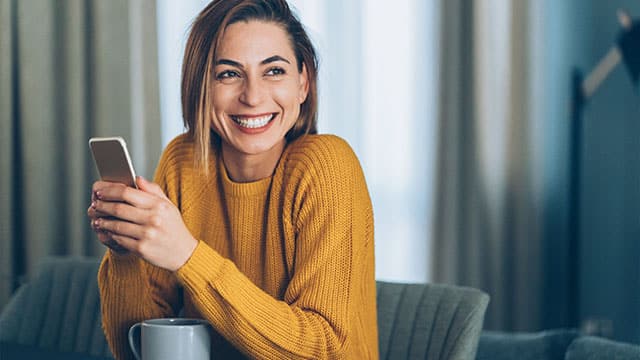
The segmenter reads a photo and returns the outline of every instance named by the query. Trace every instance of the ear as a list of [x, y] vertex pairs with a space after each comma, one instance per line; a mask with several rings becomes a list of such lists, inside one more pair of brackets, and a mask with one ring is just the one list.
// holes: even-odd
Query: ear
[[300, 76], [299, 93], [299, 103], [302, 104], [306, 99], [308, 94], [309, 88], [308, 73], [307, 71], [306, 64], [302, 63], [302, 70], [299, 75]]

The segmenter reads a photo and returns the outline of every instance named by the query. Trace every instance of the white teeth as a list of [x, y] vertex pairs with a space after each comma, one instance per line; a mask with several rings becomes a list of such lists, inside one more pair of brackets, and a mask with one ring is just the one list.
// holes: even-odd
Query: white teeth
[[266, 115], [262, 117], [254, 118], [250, 118], [234, 116], [231, 116], [232, 120], [241, 126], [247, 128], [259, 128], [265, 126], [269, 121], [273, 119], [274, 115], [270, 114], [271, 115]]

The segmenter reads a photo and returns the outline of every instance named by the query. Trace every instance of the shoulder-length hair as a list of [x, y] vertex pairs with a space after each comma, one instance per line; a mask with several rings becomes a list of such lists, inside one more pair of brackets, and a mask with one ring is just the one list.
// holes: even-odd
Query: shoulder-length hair
[[182, 69], [181, 98], [184, 124], [189, 136], [193, 140], [196, 166], [208, 173], [209, 154], [214, 143], [219, 143], [219, 136], [210, 129], [212, 113], [211, 84], [214, 79], [213, 70], [217, 51], [226, 28], [230, 25], [242, 21], [258, 20], [280, 25], [288, 34], [296, 59], [299, 72], [307, 71], [309, 90], [306, 100], [301, 104], [300, 114], [294, 125], [286, 135], [286, 140], [291, 141], [302, 135], [317, 133], [317, 77], [318, 63], [315, 50], [301, 22], [291, 10], [286, 0], [213, 0], [200, 13], [192, 24], [186, 45]]

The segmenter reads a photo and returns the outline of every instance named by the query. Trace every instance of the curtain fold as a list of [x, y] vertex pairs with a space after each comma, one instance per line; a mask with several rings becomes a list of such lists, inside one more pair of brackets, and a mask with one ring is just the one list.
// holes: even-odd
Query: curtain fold
[[532, 178], [536, 164], [532, 156], [534, 144], [530, 141], [533, 125], [529, 102], [530, 83], [527, 59], [529, 42], [527, 2], [498, 1], [448, 0], [441, 2], [442, 19], [441, 40], [440, 118], [433, 256], [435, 281], [473, 286], [485, 290], [492, 298], [484, 321], [488, 329], [511, 330], [533, 330], [539, 328], [541, 266], [540, 247], [540, 210]]
[[[130, 145], [134, 164], [140, 174], [147, 176], [152, 172], [160, 152], [160, 128], [158, 107], [155, 4], [154, 0], [114, 1], [82, 0], [48, 1], [36, 0], [0, 0], [0, 71], [0, 123], [2, 146], [0, 182], [1, 265], [0, 307], [4, 304], [23, 276], [29, 276], [42, 258], [52, 255], [100, 255], [104, 250], [90, 230], [86, 214], [90, 198], [90, 185], [97, 177], [87, 144], [90, 136], [123, 136]], [[139, 36], [138, 41], [132, 41], [132, 36]]]
[[[465, 233], [467, 228], [462, 226], [466, 216], [463, 201], [468, 196], [464, 193], [468, 188], [463, 182], [469, 178], [468, 173], [472, 173], [474, 164], [472, 151], [474, 138], [473, 133], [473, 69], [472, 65], [473, 47], [472, 37], [473, 31], [472, 0], [450, 0], [441, 2], [441, 11], [442, 25], [440, 43], [440, 96], [436, 177], [436, 190], [433, 250], [432, 254], [434, 280], [449, 283], [466, 281], [463, 267], [476, 258], [472, 256], [474, 243], [460, 244], [467, 237]], [[463, 138], [467, 146], [461, 146]], [[457, 261], [458, 257], [466, 260]]]
[[13, 195], [11, 190], [14, 186], [13, 155], [12, 147], [14, 132], [13, 113], [14, 115], [13, 77], [12, 44], [11, 40], [14, 30], [13, 11], [12, 3], [8, 0], [0, 0], [0, 306], [5, 304], [14, 286], [12, 272], [13, 266], [12, 257], [15, 245], [9, 240], [13, 238], [15, 232], [12, 214], [14, 209]]

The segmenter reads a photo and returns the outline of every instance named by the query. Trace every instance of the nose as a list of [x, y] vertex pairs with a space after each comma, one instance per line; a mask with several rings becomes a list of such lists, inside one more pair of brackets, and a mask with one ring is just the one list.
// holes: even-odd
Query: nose
[[260, 79], [253, 79], [247, 78], [245, 82], [244, 81], [244, 86], [239, 99], [243, 104], [250, 106], [255, 106], [260, 104], [263, 99], [264, 95], [264, 90], [260, 83]]

